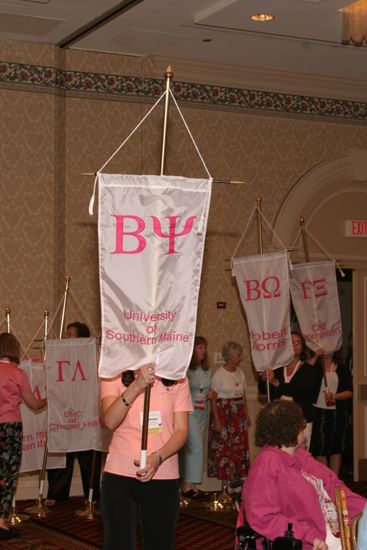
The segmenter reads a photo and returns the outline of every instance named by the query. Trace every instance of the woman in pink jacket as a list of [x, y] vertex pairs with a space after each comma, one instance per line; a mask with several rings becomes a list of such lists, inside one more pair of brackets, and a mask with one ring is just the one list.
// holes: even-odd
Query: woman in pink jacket
[[306, 422], [299, 406], [291, 400], [275, 400], [264, 407], [258, 415], [256, 427], [256, 445], [262, 448], [251, 467], [243, 489], [243, 505], [246, 518], [250, 526], [258, 533], [271, 540], [284, 535], [289, 523], [291, 523], [295, 538], [302, 541], [304, 550], [341, 550], [341, 545], [335, 505], [335, 487], [342, 487], [346, 494], [350, 520], [362, 511], [366, 503], [365, 499], [349, 490], [333, 471], [317, 461], [302, 447]]

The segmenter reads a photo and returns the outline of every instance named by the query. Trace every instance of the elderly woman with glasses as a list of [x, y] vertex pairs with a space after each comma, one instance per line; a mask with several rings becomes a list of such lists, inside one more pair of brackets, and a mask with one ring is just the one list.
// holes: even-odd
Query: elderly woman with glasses
[[214, 372], [212, 379], [211, 405], [212, 411], [209, 429], [208, 472], [208, 477], [215, 477], [227, 483], [230, 489], [238, 487], [247, 474], [249, 466], [249, 447], [248, 434], [249, 420], [246, 397], [246, 384], [245, 375], [240, 365], [242, 360], [243, 352], [241, 345], [233, 341], [229, 341], [224, 345], [222, 353], [225, 363]]

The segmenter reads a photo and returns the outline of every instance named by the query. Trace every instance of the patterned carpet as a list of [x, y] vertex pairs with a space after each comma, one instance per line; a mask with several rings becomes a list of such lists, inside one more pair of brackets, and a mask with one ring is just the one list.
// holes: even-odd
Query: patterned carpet
[[[1, 549], [6, 550], [93, 550], [102, 548], [102, 528], [100, 516], [96, 514], [94, 519], [89, 520], [84, 517], [77, 516], [75, 512], [84, 509], [84, 501], [80, 498], [72, 498], [65, 502], [58, 504], [45, 518], [31, 517], [31, 521], [23, 522], [15, 529], [22, 534], [21, 538], [8, 541], [1, 541]], [[233, 512], [212, 512], [206, 508], [205, 503], [192, 503], [181, 511], [177, 533], [176, 550], [201, 550], [205, 548], [209, 550], [234, 550], [234, 527], [237, 513]], [[35, 502], [21, 502], [17, 507], [17, 513], [22, 512]], [[141, 550], [140, 541], [138, 540], [137, 550]]]
[[[93, 550], [102, 548], [102, 527], [100, 515], [96, 514], [94, 519], [89, 520], [85, 517], [78, 516], [75, 512], [85, 510], [84, 500], [80, 498], [72, 498], [68, 501], [58, 504], [44, 519], [31, 515], [31, 520], [20, 524], [15, 528], [22, 534], [21, 538], [8, 541], [1, 541], [0, 546], [2, 550]], [[209, 502], [190, 502], [187, 506], [182, 508], [177, 532], [176, 550], [233, 550], [235, 525], [237, 515], [235, 511], [223, 511], [215, 512], [210, 509]], [[346, 480], [351, 489], [367, 498], [367, 482], [354, 483]], [[35, 501], [18, 503], [17, 512], [21, 513]], [[141, 550], [139, 538], [136, 550]]]

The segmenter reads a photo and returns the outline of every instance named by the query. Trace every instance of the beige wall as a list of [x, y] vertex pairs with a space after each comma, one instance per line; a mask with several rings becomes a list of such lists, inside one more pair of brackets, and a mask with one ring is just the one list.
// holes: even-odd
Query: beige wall
[[[131, 92], [98, 91], [93, 84], [94, 75], [129, 76], [139, 79], [161, 79], [167, 60], [137, 58], [57, 49], [33, 44], [4, 42], [1, 49], [0, 72], [0, 106], [2, 115], [0, 228], [1, 232], [2, 274], [0, 278], [0, 309], [10, 305], [13, 330], [26, 348], [42, 321], [44, 307], [48, 308], [52, 317], [62, 296], [64, 273], [70, 274], [72, 294], [67, 313], [67, 322], [82, 317], [99, 331], [99, 298], [97, 274], [97, 246], [96, 215], [88, 216], [88, 204], [94, 179], [80, 174], [97, 170], [137, 124], [155, 99]], [[212, 176], [245, 181], [240, 185], [215, 185], [211, 205], [198, 317], [198, 332], [208, 337], [211, 359], [227, 339], [236, 339], [248, 349], [247, 328], [235, 285], [226, 261], [231, 255], [255, 205], [257, 194], [261, 195], [264, 215], [272, 222], [281, 209], [281, 204], [300, 179], [320, 164], [339, 157], [348, 157], [350, 149], [367, 149], [367, 116], [350, 116], [350, 100], [353, 96], [353, 83], [304, 80], [269, 74], [246, 74], [219, 67], [177, 62], [174, 79], [187, 84], [187, 95], [179, 104]], [[162, 110], [160, 106], [107, 168], [110, 172], [157, 173], [159, 169], [161, 140]], [[174, 107], [170, 110], [166, 173], [202, 177], [205, 172]], [[245, 254], [257, 253], [256, 226], [252, 225], [239, 252]], [[256, 92], [263, 103], [254, 109], [250, 97], [247, 104], [239, 104], [237, 96], [247, 90]], [[47, 69], [59, 68], [66, 79], [66, 92], [62, 85], [50, 84]], [[255, 385], [249, 354], [246, 350], [245, 368], [250, 384]], [[359, 87], [355, 112], [366, 112], [366, 104], [360, 101], [361, 91]], [[331, 112], [318, 99], [321, 90], [325, 94]], [[321, 219], [327, 218], [329, 208], [326, 203], [320, 211]], [[226, 301], [227, 309], [217, 310], [216, 301]], [[313, 227], [319, 232], [321, 222], [315, 218]], [[299, 102], [299, 112], [292, 111], [292, 104]], [[221, 102], [213, 99], [219, 94], [226, 98]], [[315, 88], [314, 97], [309, 96], [311, 84]], [[307, 97], [302, 98], [302, 81]], [[275, 104], [283, 104], [275, 113]]]

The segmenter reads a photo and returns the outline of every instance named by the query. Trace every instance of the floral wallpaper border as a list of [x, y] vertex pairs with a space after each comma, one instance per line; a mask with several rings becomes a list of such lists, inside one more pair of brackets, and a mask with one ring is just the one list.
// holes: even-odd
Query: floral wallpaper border
[[[353, 122], [367, 122], [367, 103], [340, 99], [334, 99], [246, 89], [173, 81], [172, 90], [177, 101], [186, 102], [197, 105], [228, 107], [267, 113], [309, 116], [314, 116]], [[77, 92], [107, 95], [111, 97], [143, 99], [158, 99], [165, 89], [165, 82], [159, 79], [64, 70], [57, 68], [26, 64], [22, 64], [0, 61], [0, 83], [46, 88], [58, 92]]]

